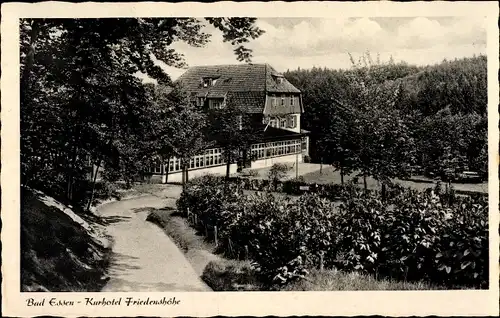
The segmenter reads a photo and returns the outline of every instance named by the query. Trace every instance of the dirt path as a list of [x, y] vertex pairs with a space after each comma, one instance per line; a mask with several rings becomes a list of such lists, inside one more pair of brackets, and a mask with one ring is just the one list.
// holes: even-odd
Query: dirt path
[[[146, 221], [149, 208], [161, 208], [165, 206], [174, 204], [179, 191], [176, 187], [162, 189], [161, 193], [153, 194], [121, 201], [109, 203], [99, 207], [98, 213], [108, 221], [107, 232], [114, 240], [112, 261], [109, 272], [110, 279], [102, 291], [119, 292], [124, 292], [128, 291], [137, 292], [182, 291], [207, 291], [211, 290], [199, 277], [182, 253], [172, 241], [158, 226]], [[166, 198], [165, 194], [170, 194], [171, 198]]]

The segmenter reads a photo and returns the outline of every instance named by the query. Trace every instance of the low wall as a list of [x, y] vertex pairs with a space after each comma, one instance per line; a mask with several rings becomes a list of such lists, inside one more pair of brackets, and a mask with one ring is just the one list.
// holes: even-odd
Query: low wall
[[[188, 173], [188, 177], [189, 179], [207, 174], [226, 175], [226, 165], [221, 165], [219, 166], [204, 168], [189, 170]], [[182, 172], [180, 171], [178, 172], [170, 173], [168, 176], [168, 182], [178, 183], [182, 183]], [[166, 179], [165, 175], [154, 174], [149, 177], [149, 182], [154, 183], [165, 183]], [[232, 174], [237, 172], [237, 164], [230, 164], [230, 173]]]
[[[251, 164], [251, 169], [255, 169], [269, 167], [276, 163], [295, 163], [297, 159], [295, 154], [290, 154], [292, 155], [288, 155], [276, 157], [262, 159], [254, 161]], [[298, 162], [301, 163], [303, 162], [303, 157], [301, 153], [299, 153], [298, 156]]]

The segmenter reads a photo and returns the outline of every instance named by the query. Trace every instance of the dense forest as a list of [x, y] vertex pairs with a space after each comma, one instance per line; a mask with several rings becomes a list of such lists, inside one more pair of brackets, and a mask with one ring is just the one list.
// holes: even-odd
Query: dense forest
[[284, 76], [302, 91], [305, 108], [302, 126], [311, 131], [311, 155], [313, 161], [332, 165], [345, 174], [354, 171], [373, 176], [380, 180], [407, 174], [411, 167], [420, 166], [428, 173], [440, 174], [447, 169], [466, 169], [488, 174], [487, 121], [487, 56], [481, 56], [445, 61], [436, 65], [421, 67], [400, 63], [374, 61], [368, 54], [357, 60], [351, 57], [353, 67], [348, 70], [332, 70], [324, 68], [302, 69], [287, 71]]

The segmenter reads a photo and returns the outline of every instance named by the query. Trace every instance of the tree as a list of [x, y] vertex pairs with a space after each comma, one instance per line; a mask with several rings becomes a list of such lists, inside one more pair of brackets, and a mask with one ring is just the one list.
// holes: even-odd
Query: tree
[[171, 111], [173, 115], [169, 121], [169, 125], [171, 132], [170, 136], [173, 153], [176, 157], [180, 159], [183, 173], [183, 185], [188, 181], [188, 171], [190, 158], [198, 154], [207, 147], [206, 133], [207, 127], [207, 119], [205, 114], [190, 102], [186, 94], [179, 85], [169, 96], [173, 105]]
[[247, 153], [255, 137], [255, 122], [251, 114], [247, 113], [237, 105], [231, 95], [226, 97], [225, 105], [220, 109], [216, 109], [208, 110], [208, 119], [209, 125], [207, 134], [211, 143], [224, 149], [222, 155], [226, 164], [226, 180], [230, 175], [230, 165], [235, 162], [246, 159], [242, 154]]
[[357, 143], [353, 145], [354, 165], [359, 169], [364, 181], [364, 188], [367, 188], [367, 176], [373, 177], [384, 185], [389, 182], [391, 178], [405, 176], [409, 166], [414, 160], [414, 142], [407, 125], [408, 118], [405, 118], [395, 106], [398, 99], [400, 86], [386, 82], [377, 71], [379, 67], [371, 64], [369, 55], [362, 60], [364, 64], [354, 64], [354, 71], [349, 75], [351, 92], [349, 103], [355, 107], [354, 139]]
[[[210, 35], [203, 32], [203, 21], [192, 18], [121, 18], [117, 19], [23, 19], [20, 24], [21, 44], [21, 162], [22, 184], [39, 188], [65, 201], [76, 202], [86, 201], [92, 196], [97, 174], [89, 181], [89, 162], [98, 169], [103, 166], [122, 171], [128, 168], [140, 169], [139, 161], [146, 156], [147, 149], [142, 138], [147, 135], [148, 126], [155, 118], [151, 117], [146, 90], [142, 82], [134, 74], [141, 72], [163, 84], [170, 84], [170, 77], [154, 62], [155, 58], [171, 66], [181, 67], [186, 65], [181, 54], [170, 48], [171, 43], [182, 41], [194, 46], [202, 46], [208, 42]], [[263, 31], [254, 26], [255, 18], [208, 18], [207, 22], [213, 25], [222, 32], [224, 40], [233, 43], [237, 60], [248, 61], [252, 52], [243, 46], [250, 39], [257, 38]]]
[[[308, 110], [303, 116], [303, 126], [311, 132], [311, 157], [317, 162], [332, 164], [338, 169], [365, 170], [364, 176], [371, 175], [381, 180], [386, 180], [392, 176], [405, 177], [409, 166], [416, 164], [422, 165], [426, 170], [442, 170], [461, 161], [474, 171], [487, 171], [487, 99], [486, 56], [466, 58], [431, 66], [421, 67], [412, 66], [405, 63], [378, 63], [366, 55], [356, 60], [352, 57], [353, 68], [345, 71], [316, 68], [288, 72], [284, 74], [290, 82], [303, 91], [303, 101]], [[445, 118], [442, 112], [449, 108], [450, 115]]]
[[453, 114], [450, 106], [431, 116], [425, 118], [418, 132], [418, 150], [423, 155], [422, 164], [430, 171], [442, 175], [445, 170], [457, 170], [472, 169], [482, 173], [487, 172], [487, 117], [476, 114]]

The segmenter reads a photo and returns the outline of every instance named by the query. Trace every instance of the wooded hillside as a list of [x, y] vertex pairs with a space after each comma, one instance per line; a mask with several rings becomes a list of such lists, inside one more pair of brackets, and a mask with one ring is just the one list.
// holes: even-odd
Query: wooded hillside
[[380, 178], [400, 176], [411, 166], [418, 165], [429, 171], [439, 173], [445, 169], [469, 169], [487, 174], [487, 61], [485, 56], [445, 61], [436, 65], [421, 67], [390, 61], [386, 63], [375, 62], [367, 54], [358, 61], [352, 60], [354, 68], [347, 70], [333, 70], [321, 68], [289, 71], [284, 74], [288, 80], [302, 91], [305, 108], [302, 125], [306, 129], [311, 130], [311, 153], [313, 161], [332, 164], [346, 172], [357, 170]]

